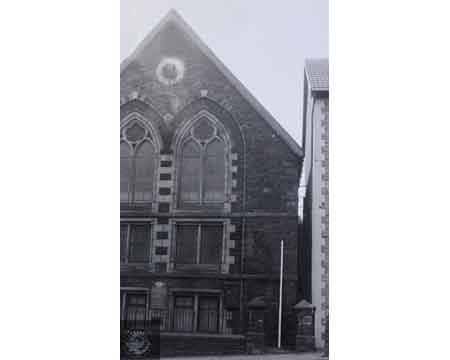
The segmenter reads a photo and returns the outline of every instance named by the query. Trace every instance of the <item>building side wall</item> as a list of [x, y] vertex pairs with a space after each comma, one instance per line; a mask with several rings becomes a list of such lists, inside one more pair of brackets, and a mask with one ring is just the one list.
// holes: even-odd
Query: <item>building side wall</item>
[[317, 347], [322, 348], [325, 346], [326, 319], [328, 310], [328, 248], [329, 244], [328, 231], [329, 212], [328, 197], [328, 159], [329, 155], [328, 144], [328, 100], [317, 99], [314, 104], [314, 108], [312, 121], [313, 127], [313, 142], [312, 146], [313, 152], [312, 158], [311, 185], [312, 196], [311, 209], [311, 221], [312, 225], [311, 229], [312, 243], [312, 301], [314, 306], [316, 306], [316, 322], [315, 326], [316, 342]]
[[299, 228], [299, 273], [300, 283], [299, 287], [300, 293], [300, 299], [304, 299], [311, 303], [312, 303], [311, 287], [312, 287], [311, 269], [312, 240], [311, 233], [311, 190], [309, 186], [303, 199], [303, 216]]

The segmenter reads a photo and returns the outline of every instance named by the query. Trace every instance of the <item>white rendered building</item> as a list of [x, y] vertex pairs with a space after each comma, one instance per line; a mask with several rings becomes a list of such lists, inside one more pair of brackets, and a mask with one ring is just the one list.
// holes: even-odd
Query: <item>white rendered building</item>
[[311, 276], [309, 287], [310, 291], [307, 295], [316, 309], [315, 326], [316, 348], [328, 349], [328, 325], [329, 277], [328, 273], [329, 259], [329, 202], [328, 198], [329, 172], [329, 139], [328, 134], [329, 104], [328, 59], [323, 59], [306, 60], [305, 69], [303, 107], [303, 146], [305, 153], [301, 186], [304, 191], [303, 220], [305, 235], [306, 246], [310, 248], [311, 254], [310, 266]]

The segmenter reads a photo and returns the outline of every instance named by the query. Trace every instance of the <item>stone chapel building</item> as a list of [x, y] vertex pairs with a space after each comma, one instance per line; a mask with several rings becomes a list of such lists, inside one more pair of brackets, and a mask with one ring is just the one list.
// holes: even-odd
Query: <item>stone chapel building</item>
[[[280, 240], [284, 239], [285, 249], [284, 263], [283, 342], [285, 346], [295, 343], [295, 327], [292, 308], [303, 296], [299, 294], [298, 253], [298, 189], [303, 156], [302, 149], [269, 113], [229, 71], [175, 11], [171, 11], [121, 65], [121, 89], [120, 150], [121, 164], [120, 207], [121, 318], [123, 327], [139, 327], [141, 321], [157, 318], [161, 321], [161, 352], [169, 354], [245, 352], [245, 335], [252, 331], [262, 331], [266, 346], [275, 346], [277, 334]], [[263, 316], [259, 318], [250, 311], [253, 307], [261, 308]]]

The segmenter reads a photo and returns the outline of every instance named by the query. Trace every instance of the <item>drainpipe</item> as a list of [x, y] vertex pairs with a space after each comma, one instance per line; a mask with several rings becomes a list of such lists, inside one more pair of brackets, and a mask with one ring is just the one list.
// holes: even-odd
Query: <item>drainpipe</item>
[[244, 310], [244, 281], [243, 277], [244, 271], [245, 245], [246, 216], [246, 200], [247, 172], [247, 163], [246, 158], [247, 148], [246, 139], [244, 133], [245, 127], [241, 126], [240, 127], [243, 143], [243, 184], [242, 197], [243, 195], [242, 204], [242, 209], [243, 213], [241, 229], [241, 253], [240, 270], [241, 274], [240, 285], [240, 306], [241, 310], [240, 312], [241, 328], [243, 334], [245, 325], [244, 322], [245, 317]]

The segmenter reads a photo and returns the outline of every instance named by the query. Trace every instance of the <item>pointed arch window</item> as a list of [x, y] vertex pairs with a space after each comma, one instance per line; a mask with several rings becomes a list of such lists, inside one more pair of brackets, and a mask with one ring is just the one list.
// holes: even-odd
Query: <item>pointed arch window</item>
[[141, 122], [135, 119], [130, 122], [121, 130], [121, 143], [120, 147], [121, 159], [121, 184], [120, 188], [121, 202], [132, 203], [145, 203], [153, 201], [156, 167], [156, 159], [157, 151], [149, 131]]
[[207, 117], [203, 117], [191, 127], [181, 146], [181, 150], [179, 186], [179, 201], [181, 206], [191, 204], [203, 205], [209, 203], [225, 203], [227, 174], [226, 170], [227, 148], [224, 137], [219, 128], [211, 121]]

